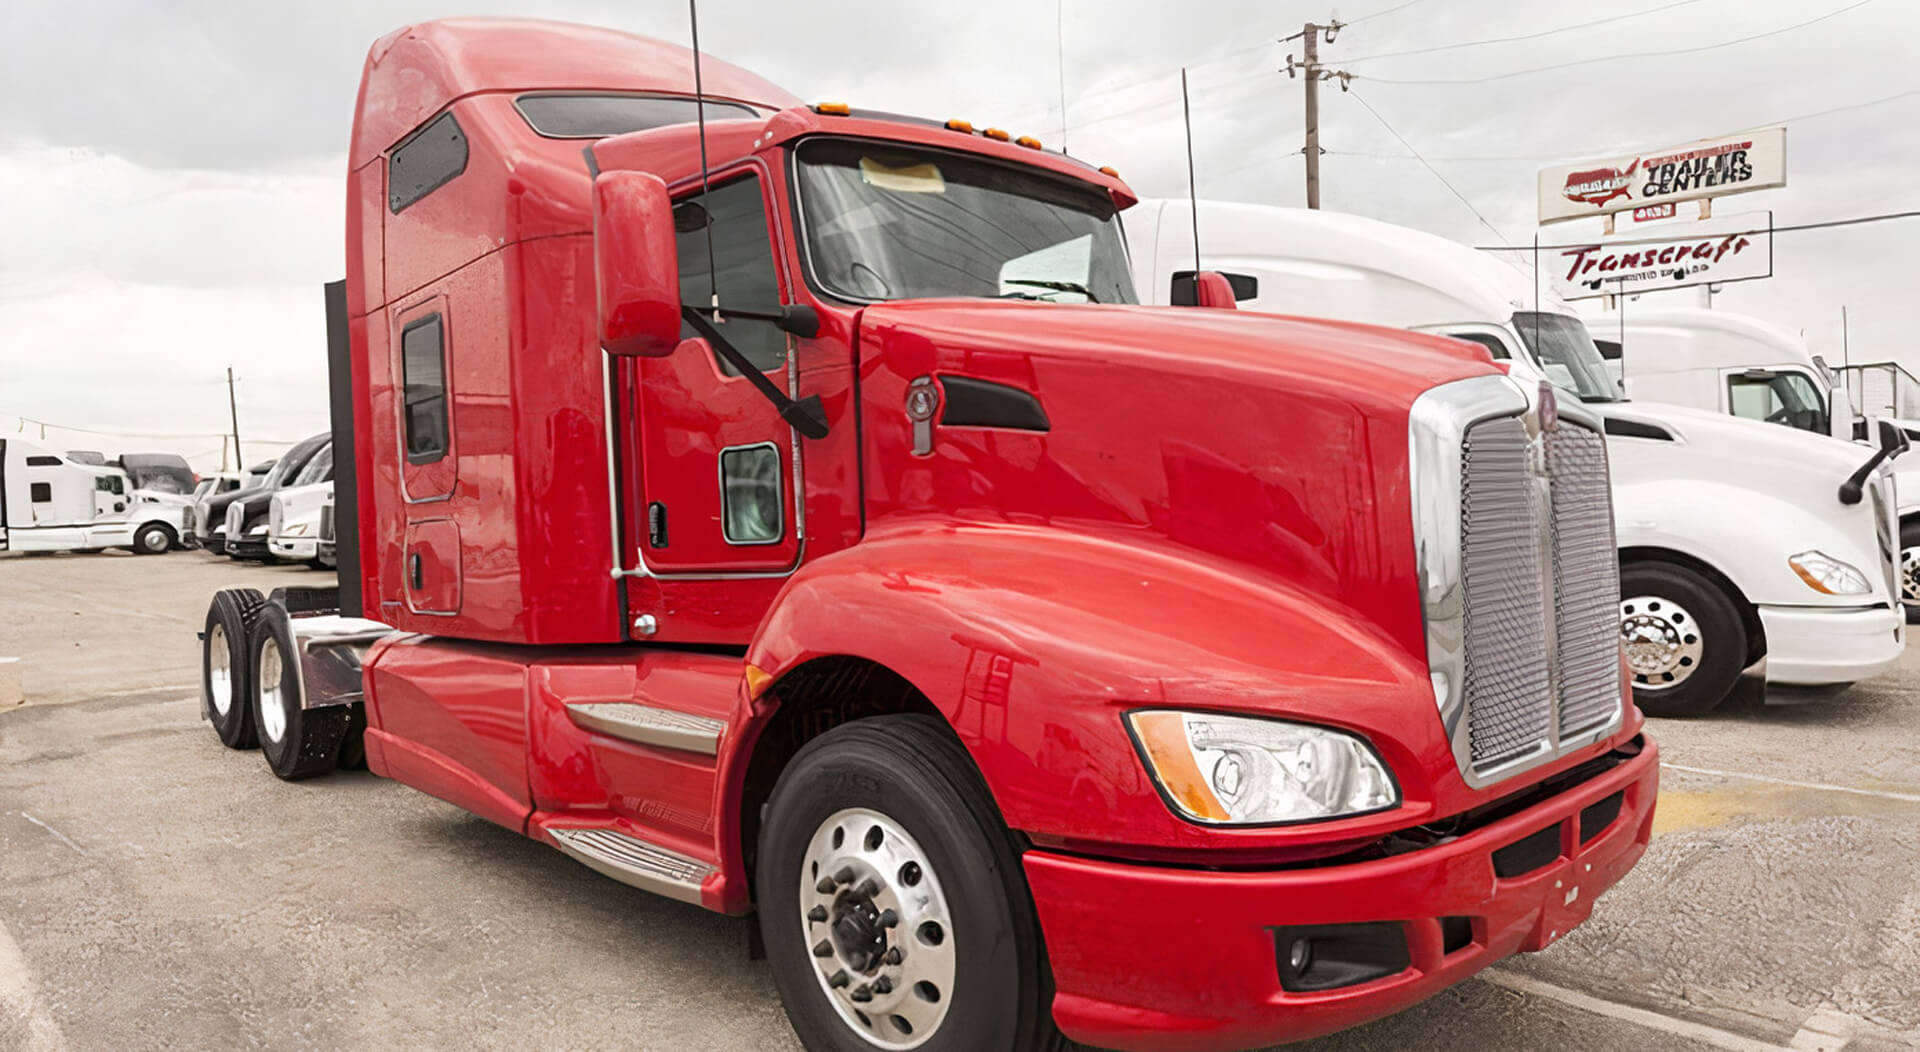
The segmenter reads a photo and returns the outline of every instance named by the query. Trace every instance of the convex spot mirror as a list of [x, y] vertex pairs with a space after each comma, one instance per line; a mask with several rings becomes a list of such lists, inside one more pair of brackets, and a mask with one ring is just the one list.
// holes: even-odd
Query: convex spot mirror
[[671, 354], [681, 341], [680, 287], [673, 208], [665, 183], [655, 175], [633, 171], [604, 172], [595, 180], [593, 190], [593, 223], [599, 340], [608, 353], [625, 356], [660, 357]]

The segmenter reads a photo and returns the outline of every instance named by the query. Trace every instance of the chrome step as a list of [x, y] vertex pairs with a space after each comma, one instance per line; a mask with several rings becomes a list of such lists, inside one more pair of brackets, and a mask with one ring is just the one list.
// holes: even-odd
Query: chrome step
[[574, 723], [582, 728], [625, 740], [716, 757], [725, 723], [721, 720], [631, 703], [594, 702], [569, 704], [567, 708]]
[[714, 867], [698, 860], [615, 831], [601, 828], [548, 828], [549, 833], [563, 852], [589, 868], [634, 887], [693, 905], [702, 905], [701, 888], [705, 879], [715, 871]]

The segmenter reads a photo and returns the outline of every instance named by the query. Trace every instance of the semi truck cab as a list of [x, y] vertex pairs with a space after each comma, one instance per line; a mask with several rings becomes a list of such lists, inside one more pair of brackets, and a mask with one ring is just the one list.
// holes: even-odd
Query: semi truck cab
[[[1116, 1049], [1236, 1049], [1323, 1034], [1417, 1002], [1506, 955], [1558, 942], [1645, 851], [1658, 785], [1657, 753], [1624, 689], [1602, 421], [1573, 401], [1552, 412], [1472, 345], [1387, 328], [1137, 305], [1117, 217], [1135, 198], [1119, 177], [998, 129], [796, 102], [749, 72], [705, 58], [697, 101], [688, 51], [652, 40], [555, 23], [454, 20], [406, 27], [369, 53], [350, 155], [347, 280], [329, 291], [339, 591], [219, 592], [204, 630], [205, 713], [226, 745], [259, 748], [276, 775], [302, 779], [354, 761], [545, 843], [616, 880], [757, 923], [790, 1019], [808, 1048], [1038, 1050], [1072, 1039]], [[1207, 302], [1232, 306], [1213, 275]]]

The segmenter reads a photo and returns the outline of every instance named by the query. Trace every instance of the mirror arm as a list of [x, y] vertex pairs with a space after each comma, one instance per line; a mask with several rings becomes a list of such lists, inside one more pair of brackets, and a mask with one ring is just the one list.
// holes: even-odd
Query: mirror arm
[[[830, 430], [819, 395], [811, 395], [796, 402], [769, 380], [764, 373], [726, 339], [700, 310], [683, 304], [681, 310], [682, 316], [699, 335], [707, 340], [714, 350], [754, 386], [776, 409], [780, 417], [806, 438], [818, 440], [826, 437]], [[742, 317], [752, 317], [744, 312], [722, 312]]]
[[1873, 456], [1852, 474], [1840, 487], [1838, 495], [1840, 502], [1846, 505], [1857, 505], [1862, 498], [1865, 480], [1871, 472], [1892, 455], [1888, 449], [1882, 449], [1875, 452]]

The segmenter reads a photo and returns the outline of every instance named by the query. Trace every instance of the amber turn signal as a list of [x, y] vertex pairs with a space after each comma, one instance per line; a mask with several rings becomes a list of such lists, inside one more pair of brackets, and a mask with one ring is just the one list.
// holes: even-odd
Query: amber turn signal
[[1184, 717], [1179, 711], [1133, 712], [1129, 721], [1161, 786], [1179, 808], [1193, 817], [1208, 821], [1225, 822], [1231, 817], [1208, 787], [1206, 778], [1197, 765], [1188, 741]]

